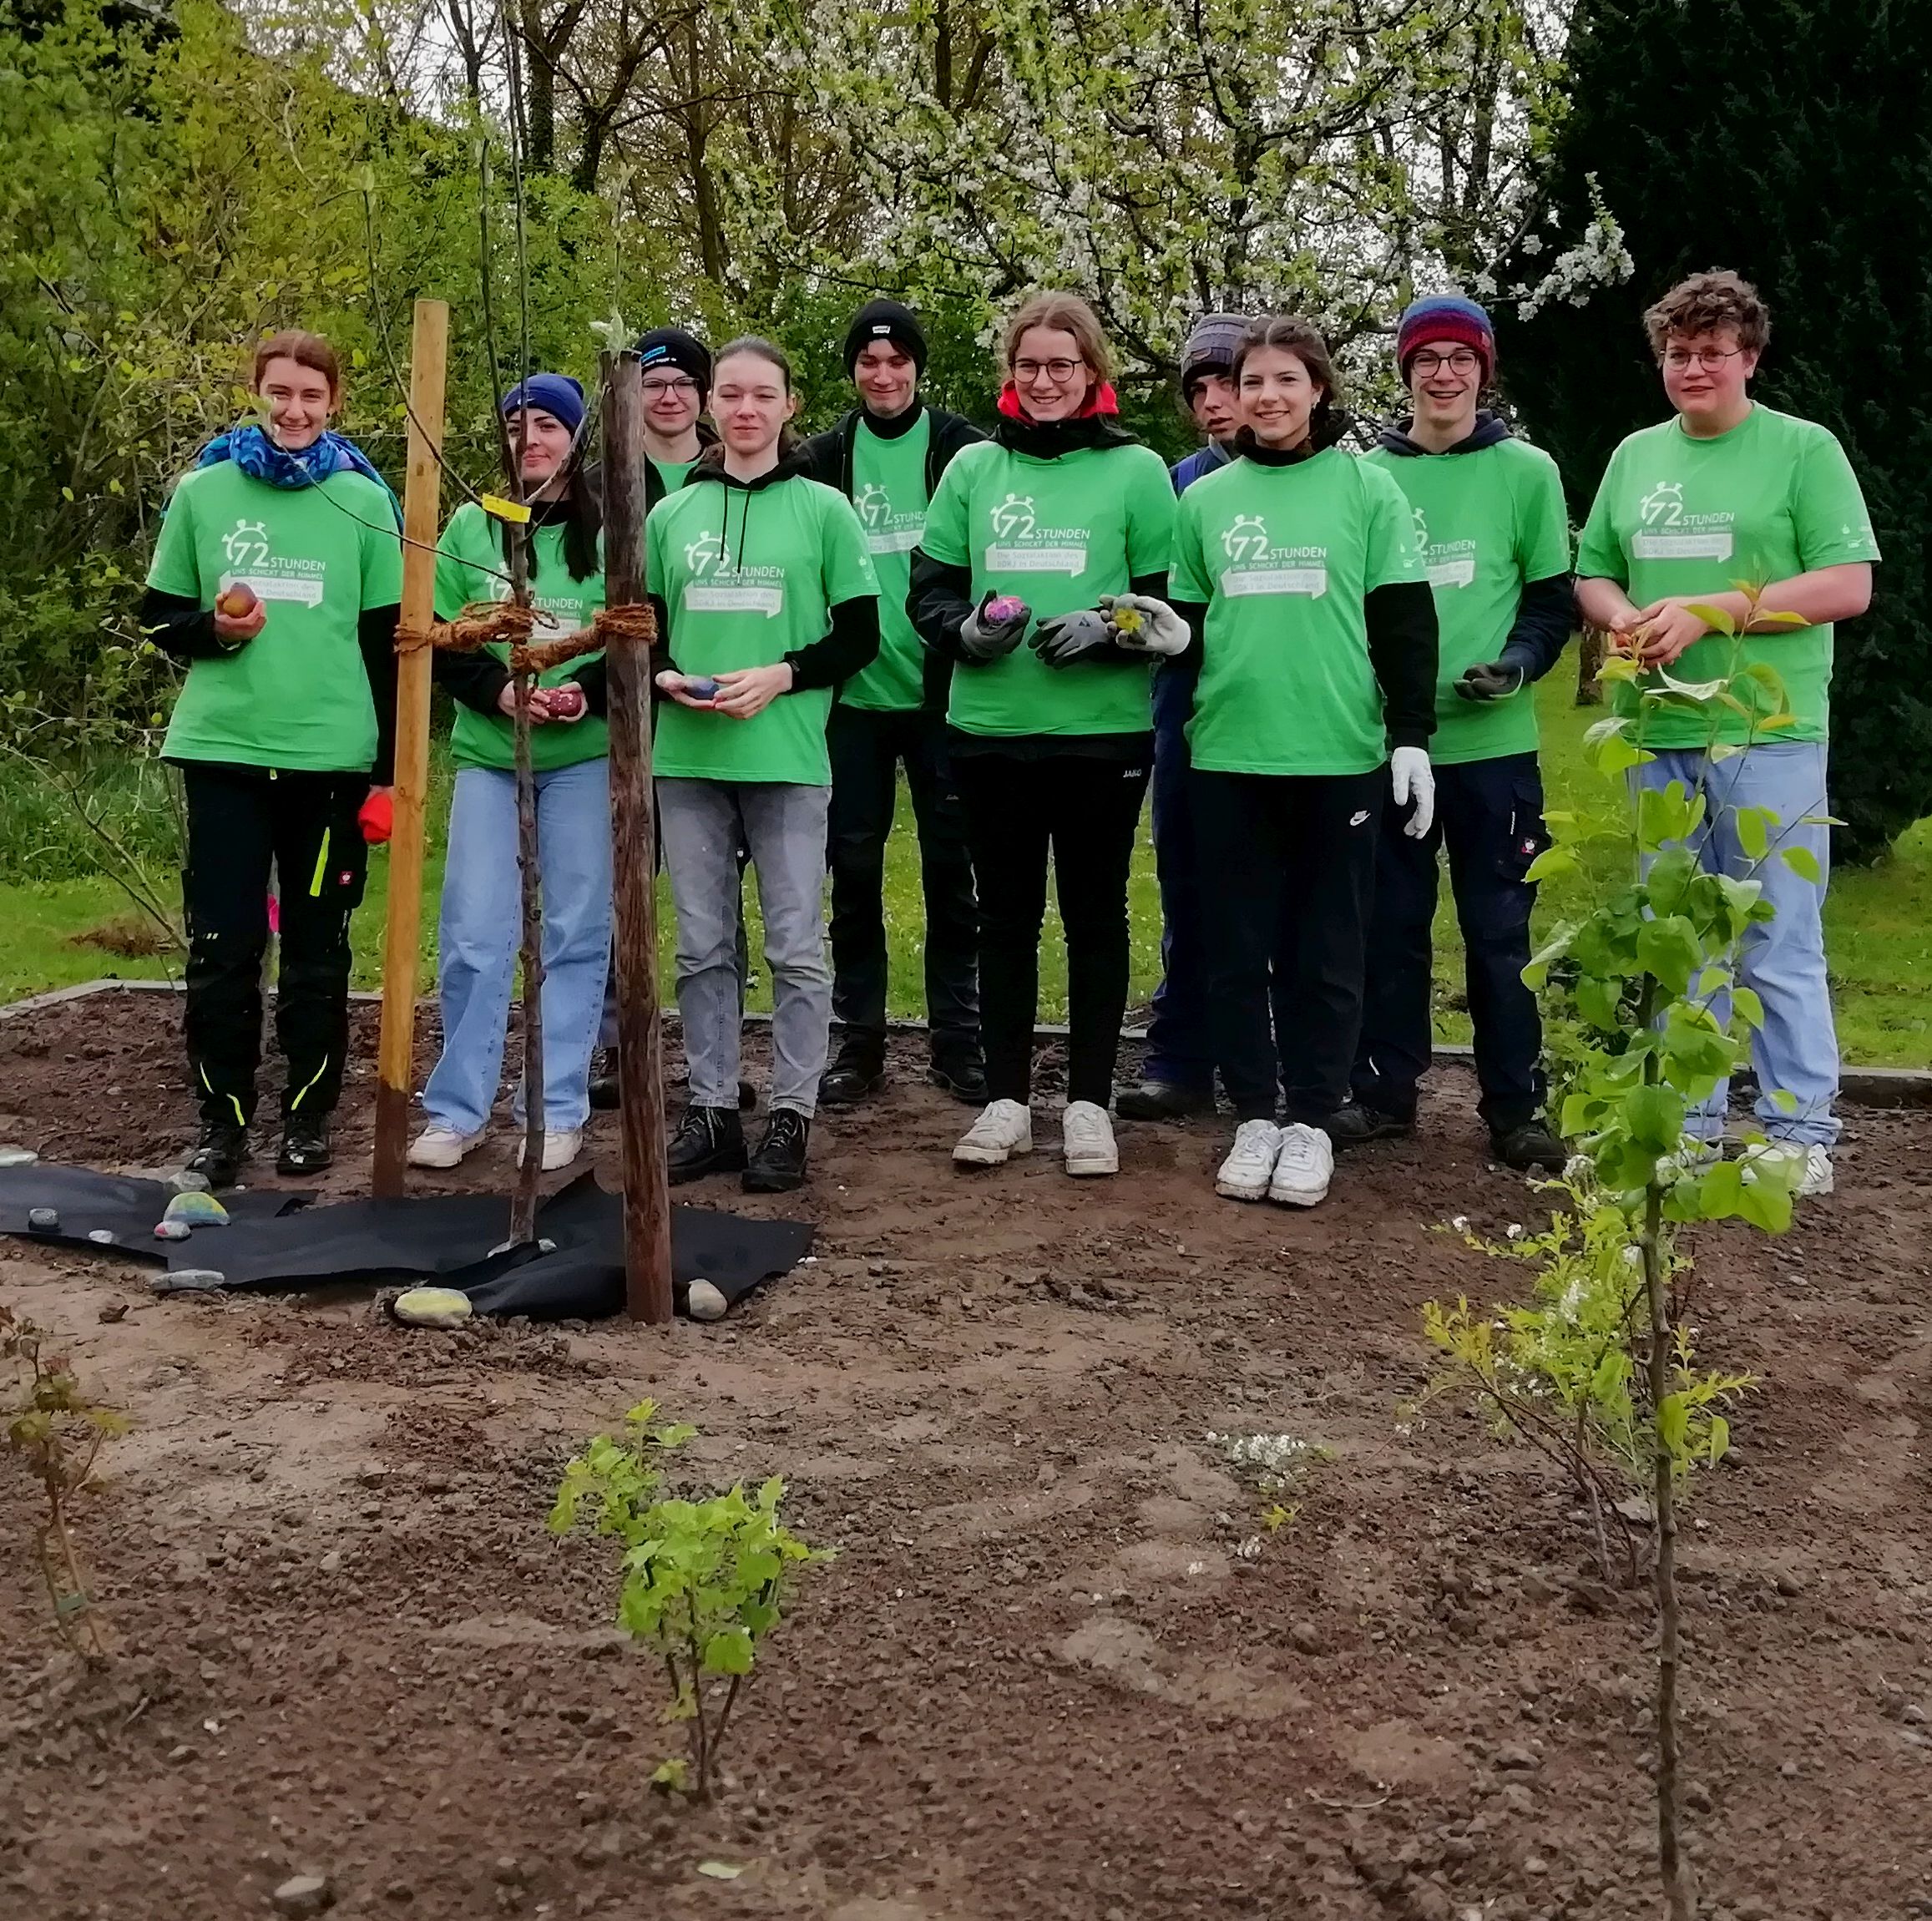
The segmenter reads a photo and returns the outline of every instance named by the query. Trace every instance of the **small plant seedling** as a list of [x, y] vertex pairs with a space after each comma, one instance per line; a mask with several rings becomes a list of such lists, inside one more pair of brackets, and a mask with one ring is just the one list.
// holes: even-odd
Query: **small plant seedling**
[[779, 1625], [792, 1573], [799, 1565], [830, 1560], [833, 1550], [812, 1549], [784, 1527], [779, 1515], [785, 1484], [774, 1476], [748, 1496], [741, 1484], [697, 1501], [661, 1497], [663, 1462], [698, 1432], [685, 1424], [654, 1425], [657, 1407], [647, 1399], [626, 1414], [625, 1437], [599, 1436], [568, 1463], [549, 1522], [559, 1535], [582, 1522], [622, 1546], [617, 1623], [661, 1662], [672, 1693], [665, 1718], [686, 1723], [687, 1755], [665, 1759], [652, 1775], [653, 1786], [709, 1801], [734, 1709], [766, 1636]]
[[69, 1647], [91, 1664], [104, 1662], [109, 1651], [81, 1568], [68, 1521], [73, 1500], [89, 1485], [99, 1450], [107, 1439], [128, 1432], [129, 1423], [118, 1411], [89, 1403], [65, 1357], [46, 1352], [43, 1332], [30, 1321], [0, 1304], [0, 1354], [16, 1365], [16, 1395], [5, 1412], [4, 1444], [43, 1486], [48, 1515], [36, 1530], [36, 1546], [57, 1629]]

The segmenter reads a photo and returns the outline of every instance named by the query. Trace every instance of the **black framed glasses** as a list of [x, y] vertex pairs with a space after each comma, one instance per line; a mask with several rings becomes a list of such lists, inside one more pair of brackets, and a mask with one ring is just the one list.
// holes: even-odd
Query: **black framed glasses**
[[1022, 358], [1014, 361], [1012, 370], [1014, 379], [1019, 384], [1029, 384], [1043, 375], [1056, 384], [1063, 384], [1071, 380], [1085, 363], [1080, 359], [1060, 357], [1041, 361]]

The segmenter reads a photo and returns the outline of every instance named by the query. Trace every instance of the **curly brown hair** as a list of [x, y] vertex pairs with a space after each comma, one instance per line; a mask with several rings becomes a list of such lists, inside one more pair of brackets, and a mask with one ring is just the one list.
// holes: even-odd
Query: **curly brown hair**
[[1652, 352], [1661, 363], [1668, 340], [1734, 328], [1740, 349], [1761, 353], [1770, 340], [1770, 313], [1753, 286], [1732, 270], [1713, 270], [1693, 275], [1677, 284], [1644, 313], [1643, 321]]

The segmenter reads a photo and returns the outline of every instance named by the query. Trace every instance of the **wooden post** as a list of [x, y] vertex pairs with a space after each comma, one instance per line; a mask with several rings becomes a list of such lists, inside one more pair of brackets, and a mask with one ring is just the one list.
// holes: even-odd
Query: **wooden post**
[[[413, 1034], [427, 801], [432, 653], [427, 645], [401, 654], [397, 665], [394, 796], [372, 1181], [374, 1195], [390, 1197], [403, 1193], [412, 1075]], [[441, 301], [417, 300], [414, 305], [404, 520], [403, 584], [400, 624], [406, 630], [426, 634], [432, 622], [448, 324], [448, 306]]]
[[[635, 1320], [668, 1324], [673, 1314], [670, 1206], [665, 1163], [665, 1110], [657, 994], [654, 886], [656, 837], [651, 766], [650, 650], [642, 641], [620, 638], [606, 650], [615, 915], [615, 943], [627, 1312]], [[642, 563], [643, 468], [641, 367], [634, 354], [603, 356], [603, 493], [606, 600], [609, 606], [635, 604], [645, 598]]]

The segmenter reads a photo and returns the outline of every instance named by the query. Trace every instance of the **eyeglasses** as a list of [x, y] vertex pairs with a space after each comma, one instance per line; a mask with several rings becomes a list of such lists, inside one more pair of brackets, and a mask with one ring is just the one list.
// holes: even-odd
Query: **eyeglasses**
[[1063, 384], [1071, 380], [1085, 363], [1080, 360], [1071, 358], [1055, 358], [1042, 361], [1029, 359], [1018, 359], [1012, 363], [1012, 372], [1017, 384], [1030, 384], [1044, 375], [1055, 384]]
[[1682, 372], [1688, 369], [1694, 362], [1704, 371], [1716, 372], [1727, 359], [1741, 356], [1746, 349], [1722, 350], [1706, 348], [1693, 351], [1687, 348], [1673, 347], [1666, 349], [1662, 356], [1663, 366], [1674, 372]]
[[641, 392], [647, 399], [674, 395], [682, 397], [696, 394], [697, 383], [685, 376], [668, 379], [646, 380], [641, 383]]
[[1425, 348], [1412, 356], [1409, 363], [1411, 372], [1429, 377], [1445, 367], [1459, 375], [1473, 372], [1479, 366], [1479, 356], [1473, 350], [1459, 347], [1441, 354]]

